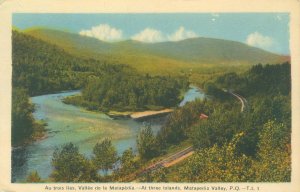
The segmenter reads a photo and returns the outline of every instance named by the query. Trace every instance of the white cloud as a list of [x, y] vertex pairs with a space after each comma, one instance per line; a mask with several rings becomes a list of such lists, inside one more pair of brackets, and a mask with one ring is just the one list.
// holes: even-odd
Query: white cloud
[[[168, 34], [156, 29], [147, 27], [138, 33], [132, 36], [131, 35], [131, 39], [143, 42], [151, 43], [167, 41], [178, 41], [190, 38], [198, 37], [198, 36], [195, 32], [190, 30], [186, 30], [183, 26], [180, 26], [179, 28], [172, 33]], [[107, 24], [99, 24], [101, 25], [91, 27], [90, 29], [84, 29], [79, 32], [80, 35], [85, 36], [91, 37], [104, 41], [118, 41], [123, 40], [123, 31], [120, 29], [115, 28]]]
[[147, 42], [151, 43], [164, 41], [164, 36], [161, 31], [155, 29], [149, 28], [147, 28], [145, 29], [137, 34], [136, 34], [133, 36], [132, 37], [133, 40], [135, 40], [143, 42]]
[[175, 31], [171, 34], [165, 34], [160, 31], [156, 29], [151, 28], [147, 28], [136, 34], [131, 37], [131, 39], [144, 42], [150, 42], [150, 43], [166, 41], [179, 41], [184, 39], [198, 37], [198, 36], [195, 32], [188, 30], [181, 26]]
[[255, 33], [252, 33], [247, 36], [246, 43], [249, 45], [259, 47], [265, 49], [272, 48], [270, 47], [274, 45], [274, 40], [270, 37], [269, 36], [265, 36], [257, 32], [253, 32]]
[[92, 27], [91, 29], [86, 30], [82, 30], [78, 33], [83, 36], [93, 37], [100, 40], [107, 41], [116, 41], [121, 40], [123, 35], [122, 30], [109, 26], [111, 25], [105, 24], [100, 24], [100, 25]]
[[187, 30], [184, 30], [186, 29], [182, 26], [178, 28], [178, 30], [173, 33], [174, 34], [168, 35], [168, 40], [173, 41], [178, 41], [189, 38], [193, 38], [198, 36], [195, 32]]

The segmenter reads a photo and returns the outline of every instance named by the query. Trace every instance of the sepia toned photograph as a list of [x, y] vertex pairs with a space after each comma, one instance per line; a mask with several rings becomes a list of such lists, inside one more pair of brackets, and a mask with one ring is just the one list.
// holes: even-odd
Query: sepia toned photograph
[[295, 65], [299, 54], [294, 52], [292, 37], [292, 24], [295, 18], [291, 11], [212, 11], [144, 11], [80, 11], [76, 11], [15, 11], [10, 14], [8, 33], [10, 67], [8, 71], [10, 92], [7, 96], [10, 108], [6, 110], [8, 126], [3, 126], [6, 142], [1, 143], [6, 162], [8, 185], [0, 185], [0, 191], [16, 191], [15, 187], [27, 186], [17, 190], [24, 191], [32, 187], [44, 191], [232, 191], [264, 191], [268, 184], [276, 184], [291, 187], [299, 170], [294, 167], [298, 157], [294, 157], [295, 139], [292, 133], [297, 129], [294, 118], [297, 108], [295, 85]]

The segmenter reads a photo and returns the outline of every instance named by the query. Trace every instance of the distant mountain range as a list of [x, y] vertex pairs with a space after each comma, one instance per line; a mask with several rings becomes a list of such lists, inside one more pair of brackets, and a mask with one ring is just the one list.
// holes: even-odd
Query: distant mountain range
[[174, 42], [146, 43], [132, 40], [110, 43], [98, 40], [94, 38], [82, 36], [78, 34], [49, 29], [44, 29], [38, 28], [24, 31], [26, 34], [58, 46], [62, 48], [66, 51], [74, 55], [81, 57], [99, 59], [106, 61], [108, 63], [121, 63], [130, 65], [142, 71], [150, 70], [154, 67], [171, 69], [174, 68], [185, 68], [190, 67], [194, 68], [197, 65], [252, 65], [260, 63], [264, 64], [268, 63], [269, 64], [281, 63], [289, 60], [289, 56], [280, 55], [270, 52], [238, 42], [233, 41], [201, 37], [188, 39]]

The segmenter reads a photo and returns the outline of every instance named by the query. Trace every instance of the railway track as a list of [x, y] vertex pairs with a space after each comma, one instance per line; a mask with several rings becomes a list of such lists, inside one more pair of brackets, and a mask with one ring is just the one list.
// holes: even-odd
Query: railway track
[[172, 162], [177, 160], [177, 159], [181, 158], [187, 154], [193, 151], [193, 147], [191, 146], [190, 146], [186, 148], [169, 156], [164, 159], [149, 166], [140, 173], [139, 175], [145, 174], [151, 171], [153, 171], [160, 168], [167, 167], [168, 164]]

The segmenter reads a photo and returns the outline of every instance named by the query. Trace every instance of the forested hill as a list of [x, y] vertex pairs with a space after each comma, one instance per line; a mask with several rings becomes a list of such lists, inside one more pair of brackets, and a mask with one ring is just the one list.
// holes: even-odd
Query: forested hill
[[13, 92], [12, 103], [12, 146], [23, 145], [43, 136], [43, 126], [35, 121], [32, 114], [34, 107], [29, 101], [29, 97], [44, 94], [76, 89], [82, 89], [83, 97], [80, 101], [76, 100], [72, 104], [80, 105], [90, 109], [104, 111], [113, 109], [120, 110], [138, 110], [150, 108], [177, 106], [180, 100], [180, 93], [188, 87], [188, 82], [186, 77], [173, 77], [153, 76], [146, 74], [139, 74], [132, 68], [123, 64], [107, 64], [98, 60], [82, 58], [72, 55], [61, 48], [57, 46], [35, 38], [18, 31], [12, 31], [12, 64], [13, 68], [12, 77]]
[[268, 63], [271, 64], [280, 63], [289, 60], [289, 57], [275, 54], [241, 43], [232, 41], [200, 37], [174, 42], [146, 43], [130, 40], [119, 42], [109, 43], [76, 34], [48, 29], [33, 29], [26, 31], [26, 34], [30, 35], [61, 47], [68, 52], [83, 57], [91, 57], [108, 61], [116, 62], [117, 61], [131, 65], [142, 70], [141, 67], [148, 68], [150, 67], [147, 65], [154, 65], [158, 63], [162, 66], [191, 67], [191, 64], [228, 65], [254, 65], [260, 63], [264, 64]]
[[139, 74], [132, 68], [123, 64], [108, 64], [97, 60], [80, 58], [70, 54], [57, 46], [13, 30], [12, 43], [13, 41], [13, 87], [23, 88], [28, 91], [28, 95], [31, 96], [68, 90], [78, 89], [82, 89], [84, 100], [80, 103], [76, 100], [73, 104], [80, 104], [85, 103], [85, 107], [92, 109], [109, 110], [113, 108], [116, 110], [124, 109], [133, 110], [157, 107], [166, 107], [177, 106], [180, 100], [180, 92], [188, 87], [188, 82], [186, 77], [182, 76], [173, 77], [153, 76], [146, 74]]
[[57, 92], [57, 91], [77, 89], [82, 87], [88, 76], [100, 76], [106, 73], [113, 74], [125, 70], [130, 70], [125, 65], [107, 65], [99, 61], [96, 61], [92, 59], [82, 59], [69, 54], [61, 48], [16, 31], [12, 31], [12, 53], [13, 75], [12, 79], [14, 87], [21, 87], [28, 90], [28, 94], [32, 96], [41, 94]]

